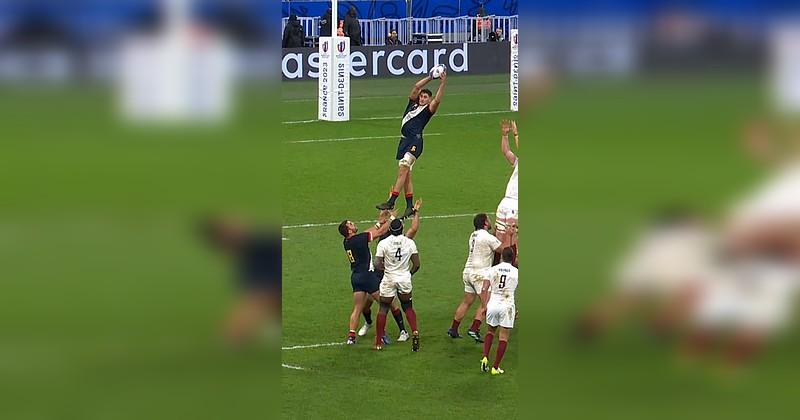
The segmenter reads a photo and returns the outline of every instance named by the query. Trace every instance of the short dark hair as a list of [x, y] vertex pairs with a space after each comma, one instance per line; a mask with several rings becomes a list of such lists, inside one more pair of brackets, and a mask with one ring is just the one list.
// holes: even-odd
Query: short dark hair
[[514, 249], [511, 247], [507, 247], [502, 250], [501, 257], [503, 262], [507, 262], [510, 263], [513, 261], [514, 255]]
[[348, 225], [347, 227], [348, 220], [344, 220], [339, 224], [338, 229], [339, 233], [344, 237], [346, 238], [349, 232]]
[[421, 93], [425, 93], [429, 95], [427, 96], [433, 96], [432, 91], [426, 88], [427, 89], [423, 89], [419, 92]]
[[397, 236], [402, 234], [403, 232], [403, 224], [401, 220], [399, 219], [395, 219], [391, 221], [389, 230], [391, 234]]
[[473, 224], [475, 228], [475, 230], [478, 230], [483, 229], [488, 220], [488, 215], [484, 213], [480, 213], [475, 216], [473, 220]]

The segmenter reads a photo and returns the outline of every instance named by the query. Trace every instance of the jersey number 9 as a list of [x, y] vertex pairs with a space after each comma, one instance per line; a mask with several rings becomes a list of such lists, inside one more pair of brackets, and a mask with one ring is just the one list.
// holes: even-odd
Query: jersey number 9
[[501, 275], [500, 278], [500, 280], [497, 287], [501, 289], [505, 287], [506, 283], [507, 275]]

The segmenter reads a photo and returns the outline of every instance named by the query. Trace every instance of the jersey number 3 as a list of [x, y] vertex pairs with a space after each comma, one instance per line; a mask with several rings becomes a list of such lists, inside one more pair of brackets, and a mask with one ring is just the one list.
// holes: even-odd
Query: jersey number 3
[[353, 255], [352, 250], [347, 250], [346, 252], [350, 263], [355, 263], [355, 259]]

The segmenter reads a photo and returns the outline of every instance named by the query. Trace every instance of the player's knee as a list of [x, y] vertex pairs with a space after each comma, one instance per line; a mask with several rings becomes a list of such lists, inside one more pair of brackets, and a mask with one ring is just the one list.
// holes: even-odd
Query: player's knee
[[380, 311], [383, 313], [387, 313], [390, 309], [391, 304], [388, 302], [381, 301], [380, 304]]
[[411, 309], [413, 306], [412, 300], [410, 299], [402, 301], [401, 302], [401, 306], [404, 311]]

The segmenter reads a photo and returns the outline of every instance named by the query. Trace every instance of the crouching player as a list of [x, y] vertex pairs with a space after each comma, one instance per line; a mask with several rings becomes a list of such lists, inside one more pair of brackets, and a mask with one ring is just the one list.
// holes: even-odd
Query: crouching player
[[403, 234], [403, 224], [401, 220], [396, 219], [391, 222], [389, 230], [391, 235], [379, 243], [377, 247], [375, 269], [384, 272], [384, 276], [380, 284], [380, 311], [378, 316], [375, 349], [381, 351], [383, 342], [380, 337], [384, 335], [387, 314], [394, 298], [398, 297], [408, 320], [409, 325], [412, 331], [412, 351], [416, 352], [419, 348], [419, 334], [417, 328], [416, 315], [412, 306], [412, 289], [411, 276], [420, 269], [420, 260], [415, 242]]
[[506, 246], [501, 253], [502, 262], [487, 271], [488, 275], [484, 282], [482, 294], [484, 300], [488, 299], [486, 318], [486, 322], [488, 326], [488, 331], [485, 336], [483, 355], [481, 362], [481, 371], [489, 371], [488, 357], [493, 343], [494, 337], [499, 327], [499, 341], [494, 362], [491, 369], [491, 375], [503, 374], [504, 370], [499, 367], [505, 353], [510, 332], [513, 327], [516, 315], [515, 302], [515, 291], [518, 284], [518, 270], [511, 263], [514, 257], [514, 252], [512, 248]]

